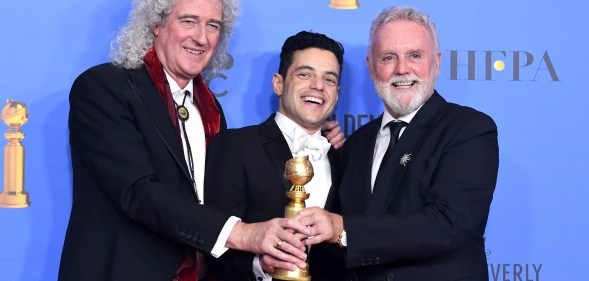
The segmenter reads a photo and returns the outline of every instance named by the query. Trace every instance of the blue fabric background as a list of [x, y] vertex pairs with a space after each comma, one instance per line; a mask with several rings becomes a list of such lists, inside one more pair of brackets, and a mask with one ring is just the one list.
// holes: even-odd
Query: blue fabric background
[[[449, 101], [471, 106], [492, 116], [498, 124], [500, 148], [500, 171], [486, 236], [490, 280], [583, 280], [586, 274], [588, 223], [585, 204], [589, 201], [587, 160], [588, 112], [586, 104], [589, 100], [585, 85], [589, 60], [586, 51], [589, 41], [584, 20], [589, 8], [583, 1], [454, 1], [418, 1], [393, 1], [399, 5], [411, 5], [429, 13], [437, 23], [442, 52], [441, 70], [436, 89]], [[21, 209], [0, 208], [0, 280], [56, 280], [62, 245], [71, 206], [71, 176], [67, 122], [69, 89], [76, 76], [89, 67], [107, 61], [110, 40], [125, 22], [131, 5], [127, 0], [59, 1], [21, 0], [5, 1], [0, 12], [1, 47], [0, 58], [0, 100], [13, 99], [27, 102], [30, 121], [21, 128], [25, 134], [26, 159], [25, 188], [31, 195], [32, 206]], [[213, 79], [209, 85], [220, 97], [230, 128], [260, 123], [276, 108], [277, 100], [271, 89], [271, 77], [278, 67], [278, 54], [285, 38], [301, 30], [311, 30], [326, 34], [343, 43], [346, 51], [339, 103], [334, 114], [348, 134], [383, 111], [364, 65], [370, 22], [380, 10], [392, 2], [383, 0], [361, 0], [358, 10], [335, 10], [328, 7], [328, 0], [309, 0], [257, 1], [247, 0], [242, 2], [242, 14], [229, 48], [235, 62], [223, 75]], [[492, 68], [497, 59], [505, 63], [505, 69], [501, 71]], [[9, 127], [1, 125], [0, 132], [6, 132]]]

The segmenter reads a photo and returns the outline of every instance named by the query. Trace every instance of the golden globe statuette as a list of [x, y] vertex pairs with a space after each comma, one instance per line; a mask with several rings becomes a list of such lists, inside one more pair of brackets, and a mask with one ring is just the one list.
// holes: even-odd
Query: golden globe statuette
[[[285, 218], [290, 218], [295, 216], [300, 211], [305, 208], [305, 204], [304, 200], [311, 196], [305, 190], [304, 185], [310, 181], [314, 175], [313, 167], [307, 156], [302, 156], [291, 159], [286, 162], [284, 178], [292, 184], [290, 190], [286, 192], [286, 196], [292, 200], [285, 208]], [[276, 269], [272, 275], [273, 278], [282, 280], [311, 281], [309, 266], [303, 268], [298, 268], [293, 271], [282, 269]]]
[[4, 187], [3, 192], [0, 192], [0, 207], [9, 208], [22, 208], [30, 206], [29, 194], [24, 191], [24, 148], [20, 141], [25, 136], [19, 128], [28, 121], [28, 111], [25, 103], [8, 99], [6, 104], [2, 110], [2, 120], [9, 126], [9, 130], [4, 135], [9, 141], [4, 150]]

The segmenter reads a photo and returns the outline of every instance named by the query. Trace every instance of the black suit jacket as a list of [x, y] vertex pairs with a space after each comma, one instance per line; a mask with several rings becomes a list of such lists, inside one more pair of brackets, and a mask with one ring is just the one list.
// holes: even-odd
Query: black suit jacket
[[[205, 252], [210, 252], [221, 229], [229, 216], [211, 208], [197, 204], [196, 198], [177, 133], [165, 107], [145, 68], [130, 70], [115, 67], [111, 64], [104, 64], [89, 69], [77, 78], [71, 89], [69, 123], [71, 152], [73, 171], [73, 199], [70, 219], [63, 248], [58, 280], [122, 280], [171, 280], [181, 259], [190, 247]], [[226, 128], [224, 116], [221, 127]]]
[[[286, 161], [293, 157], [282, 133], [272, 115], [266, 121], [258, 125], [237, 129], [231, 129], [221, 133], [213, 138], [208, 148], [205, 181], [205, 204], [242, 218], [246, 222], [258, 222], [284, 216], [284, 208], [290, 202], [285, 193], [291, 188], [291, 184], [283, 178]], [[343, 277], [344, 267], [340, 249], [336, 245], [322, 244], [311, 247], [309, 261], [313, 281], [330, 280], [339, 280]], [[217, 280], [253, 280], [252, 269], [253, 254], [240, 251], [230, 250], [218, 259], [211, 258], [210, 264]], [[331, 148], [328, 154], [331, 166], [332, 187], [329, 192], [325, 209], [333, 211], [339, 211], [336, 188], [340, 177], [340, 162], [338, 153]]]
[[376, 137], [382, 117], [374, 120], [362, 127], [347, 140], [344, 146], [342, 183], [339, 190], [348, 242], [347, 253], [348, 280], [392, 280], [399, 281], [488, 280], [487, 266], [484, 248], [484, 234], [498, 170], [498, 146], [496, 125], [490, 117], [470, 108], [448, 103], [436, 92], [417, 113], [402, 135], [391, 158], [393, 164], [378, 181], [382, 181], [383, 185], [377, 186], [371, 195], [370, 184], [372, 160]]

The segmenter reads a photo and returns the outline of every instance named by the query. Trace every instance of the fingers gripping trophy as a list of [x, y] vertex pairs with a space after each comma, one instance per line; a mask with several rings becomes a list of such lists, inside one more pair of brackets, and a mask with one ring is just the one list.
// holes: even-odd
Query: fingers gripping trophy
[[[295, 216], [300, 211], [306, 207], [304, 202], [310, 195], [305, 190], [304, 185], [311, 181], [314, 175], [313, 167], [307, 156], [302, 156], [291, 159], [286, 162], [284, 178], [292, 184], [290, 190], [286, 192], [286, 196], [292, 200], [285, 208], [285, 218], [290, 218]], [[273, 278], [283, 280], [310, 281], [311, 278], [309, 270], [309, 266], [302, 268], [298, 268], [293, 271], [282, 269], [276, 269], [272, 275]]]

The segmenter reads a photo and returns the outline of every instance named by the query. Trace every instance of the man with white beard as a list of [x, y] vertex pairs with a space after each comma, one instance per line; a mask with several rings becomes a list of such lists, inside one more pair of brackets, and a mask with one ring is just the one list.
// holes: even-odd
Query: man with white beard
[[305, 241], [310, 245], [326, 241], [344, 246], [346, 254], [347, 280], [488, 280], [488, 275], [483, 237], [496, 182], [498, 167], [498, 146], [496, 125], [490, 117], [471, 108], [446, 102], [433, 87], [439, 70], [441, 56], [435, 25], [427, 15], [408, 7], [392, 7], [382, 11], [372, 23], [370, 34], [370, 43], [366, 62], [376, 89], [386, 108], [381, 117], [363, 126], [346, 141], [343, 152], [343, 176], [339, 190], [342, 212], [341, 216], [318, 208], [308, 208], [299, 212], [297, 219], [311, 228], [314, 235]]

